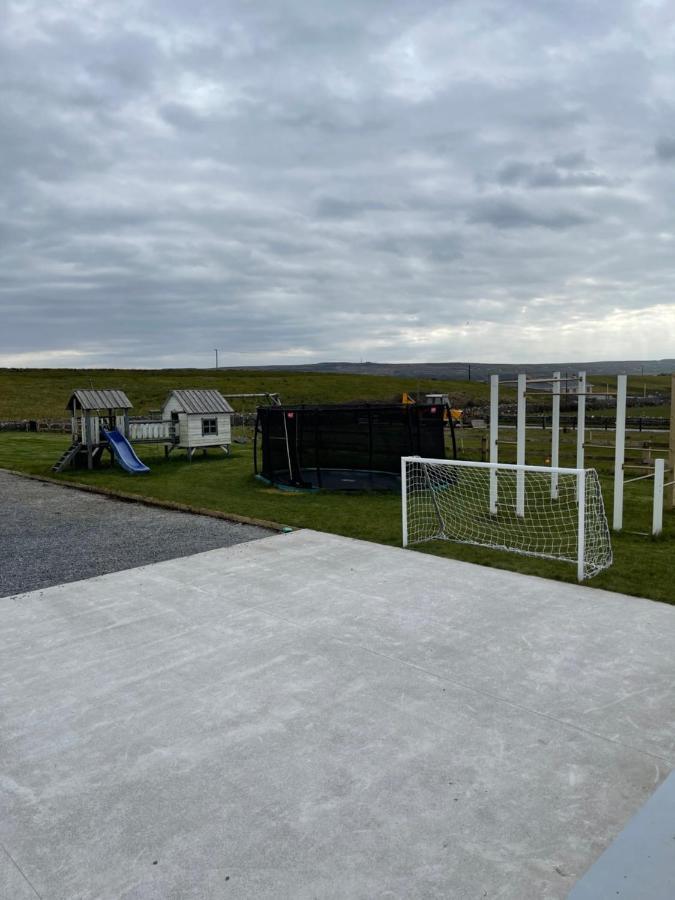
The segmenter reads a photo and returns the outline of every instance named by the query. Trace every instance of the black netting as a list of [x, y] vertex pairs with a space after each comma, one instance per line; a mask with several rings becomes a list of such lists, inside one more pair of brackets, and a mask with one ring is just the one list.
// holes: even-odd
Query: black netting
[[256, 472], [271, 482], [295, 487], [349, 490], [376, 489], [391, 489], [397, 487], [402, 456], [415, 455], [445, 459], [444, 440], [444, 408], [440, 406], [390, 405], [353, 405], [280, 407], [262, 407], [258, 409], [256, 432]]

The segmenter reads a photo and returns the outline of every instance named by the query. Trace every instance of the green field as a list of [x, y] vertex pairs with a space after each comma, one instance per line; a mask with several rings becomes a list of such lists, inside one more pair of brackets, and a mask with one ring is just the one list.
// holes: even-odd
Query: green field
[[[113, 388], [125, 391], [134, 407], [133, 415], [143, 415], [160, 408], [170, 389], [212, 388], [224, 394], [258, 392], [277, 392], [285, 403], [309, 403], [388, 400], [399, 402], [404, 391], [440, 392], [447, 393], [462, 407], [475, 402], [485, 402], [489, 395], [489, 386], [483, 383], [400, 378], [385, 376], [290, 372], [267, 372], [194, 369], [162, 370], [138, 370], [0, 369], [0, 420], [66, 419], [65, 405], [72, 390], [79, 388]], [[233, 405], [240, 410], [245, 401]], [[255, 401], [250, 401], [247, 408], [252, 408]], [[504, 396], [515, 396], [512, 391]]]
[[[281, 523], [294, 527], [305, 527], [393, 545], [400, 545], [400, 496], [384, 493], [307, 493], [280, 491], [254, 479], [251, 443], [234, 445], [229, 459], [214, 452], [206, 458], [196, 457], [191, 464], [178, 451], [165, 461], [161, 447], [154, 445], [136, 446], [140, 456], [153, 470], [146, 476], [131, 476], [117, 468], [72, 472], [58, 476], [61, 480], [88, 484], [156, 499], [167, 500]], [[588, 583], [592, 586], [675, 603], [673, 563], [675, 551], [675, 512], [666, 512], [664, 534], [657, 540], [631, 531], [648, 532], [651, 516], [651, 494], [644, 481], [626, 487], [625, 532], [613, 537], [615, 564]], [[567, 564], [446, 542], [433, 542], [420, 547], [424, 552], [566, 581], [575, 582], [575, 567]], [[67, 435], [0, 432], [0, 466], [41, 475], [51, 475], [50, 468], [70, 440]], [[545, 463], [551, 434], [535, 431], [528, 433], [528, 462]], [[600, 456], [594, 464], [600, 471], [608, 513], [611, 517], [611, 449], [594, 451]], [[481, 433], [467, 429], [459, 434], [464, 458], [480, 458]], [[574, 434], [563, 435], [561, 464], [572, 464], [574, 456]], [[513, 461], [516, 447], [505, 442], [514, 439], [514, 430], [503, 429], [502, 460]]]
[[[670, 415], [670, 403], [663, 403], [652, 405], [639, 404], [632, 406], [627, 406], [627, 417], [646, 417], [651, 418], [656, 417], [669, 419]], [[587, 416], [604, 416], [613, 417], [617, 414], [614, 406], [602, 408], [587, 408]]]
[[[628, 378], [628, 394], [627, 417], [670, 417], [671, 375], [645, 376], [635, 375]], [[616, 391], [616, 376], [589, 376], [588, 381], [597, 393], [603, 390]], [[615, 406], [613, 400], [610, 406], [603, 408], [596, 408], [589, 403], [586, 415], [601, 416], [615, 416]], [[661, 402], [648, 404], [639, 401], [646, 396], [660, 398]]]
[[[671, 374], [661, 375], [629, 375], [627, 383], [629, 395], [641, 396], [645, 394], [656, 394], [669, 395], [671, 388]], [[587, 382], [593, 385], [596, 390], [608, 389], [612, 391], [616, 391], [617, 376], [588, 375]]]
[[[225, 393], [277, 392], [287, 403], [308, 403], [389, 400], [399, 400], [403, 391], [446, 392], [460, 408], [485, 403], [489, 400], [489, 385], [480, 382], [409, 379], [386, 376], [294, 372], [261, 372], [242, 370], [182, 369], [173, 370], [83, 369], [0, 369], [0, 421], [62, 419], [66, 417], [65, 404], [71, 391], [76, 388], [116, 388], [125, 391], [134, 405], [133, 415], [143, 415], [160, 408], [168, 392], [175, 388], [215, 388]], [[661, 394], [664, 403], [653, 406], [639, 404], [628, 408], [628, 416], [669, 416], [670, 376], [635, 376], [628, 380], [630, 392], [640, 396], [645, 386], [648, 394]], [[600, 389], [608, 385], [610, 391], [616, 388], [616, 377], [593, 377], [588, 379]], [[588, 416], [614, 416], [614, 406], [588, 410]], [[500, 399], [507, 402], [515, 399], [515, 388], [501, 386]], [[256, 401], [238, 401], [237, 408], [252, 409]], [[544, 399], [544, 407], [551, 405]]]

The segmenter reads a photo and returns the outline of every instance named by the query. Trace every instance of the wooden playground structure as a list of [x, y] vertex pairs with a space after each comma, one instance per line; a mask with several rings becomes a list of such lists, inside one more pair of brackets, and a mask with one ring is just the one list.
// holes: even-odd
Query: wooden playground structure
[[61, 472], [68, 468], [86, 468], [91, 470], [99, 466], [106, 452], [131, 474], [150, 471], [136, 455], [131, 444], [163, 444], [166, 457], [175, 449], [184, 449], [190, 461], [195, 451], [200, 450], [205, 454], [209, 448], [219, 448], [229, 455], [232, 439], [232, 421], [235, 411], [229, 403], [229, 399], [264, 398], [269, 405], [279, 405], [279, 394], [269, 393], [222, 395], [218, 390], [188, 389], [170, 391], [158, 415], [146, 417], [131, 417], [132, 403], [123, 391], [115, 389], [74, 389], [65, 407], [71, 414], [71, 443], [51, 469], [55, 472]]
[[60, 472], [68, 468], [80, 468], [85, 467], [91, 470], [100, 463], [105, 452], [109, 451], [112, 458], [113, 452], [108, 440], [102, 439], [102, 428], [108, 431], [117, 430], [128, 440], [130, 428], [129, 411], [134, 408], [124, 391], [111, 389], [100, 390], [88, 389], [78, 389], [73, 391], [66, 405], [66, 409], [71, 412], [71, 443], [51, 469], [55, 472]]

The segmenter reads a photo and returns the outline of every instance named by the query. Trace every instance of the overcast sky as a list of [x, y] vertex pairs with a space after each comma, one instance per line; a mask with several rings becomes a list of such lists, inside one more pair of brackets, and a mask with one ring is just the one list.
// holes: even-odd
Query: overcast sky
[[439, 3], [407, 0], [113, 0], [6, 0], [0, 4], [0, 365], [211, 365], [218, 346], [222, 365], [350, 360], [393, 361], [606, 359], [675, 356], [675, 4], [670, 0], [460, 0]]

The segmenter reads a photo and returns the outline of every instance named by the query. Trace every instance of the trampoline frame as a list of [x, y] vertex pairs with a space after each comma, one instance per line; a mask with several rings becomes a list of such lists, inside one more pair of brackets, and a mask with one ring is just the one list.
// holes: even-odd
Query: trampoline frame
[[[400, 491], [400, 456], [422, 453], [424, 441], [434, 441], [438, 448], [444, 448], [443, 407], [439, 404], [418, 405], [361, 403], [363, 404], [284, 405], [258, 408], [253, 442], [254, 472], [259, 480], [284, 490], [315, 492], [319, 490], [344, 491]], [[331, 465], [327, 459], [323, 465], [320, 458], [321, 440], [321, 416], [348, 412], [358, 416], [367, 416], [367, 426], [353, 428], [355, 439], [354, 456], [361, 454], [360, 465]], [[362, 465], [367, 455], [369, 462], [373, 463], [374, 445], [373, 436], [378, 427], [376, 413], [388, 415], [392, 418], [383, 427], [402, 424], [407, 438], [391, 453], [390, 468]], [[284, 466], [274, 465], [274, 453], [269, 443], [273, 440], [283, 441], [285, 446], [283, 452], [277, 447], [276, 454], [284, 457]], [[281, 427], [277, 427], [276, 434], [271, 426], [273, 415], [283, 418], [283, 434]], [[453, 456], [457, 456], [454, 426], [450, 417], [449, 424], [452, 438]], [[304, 413], [315, 417], [313, 427], [307, 428], [302, 419]], [[358, 436], [367, 444], [367, 453], [358, 450]], [[303, 448], [302, 443], [311, 430], [315, 439]], [[313, 458], [313, 465], [302, 460], [303, 449]], [[386, 449], [380, 448], [374, 455], [386, 458]], [[386, 485], [372, 484], [383, 475]], [[344, 476], [348, 473], [355, 476], [351, 485]], [[269, 430], [265, 433], [263, 422], [268, 422]], [[259, 449], [263, 451], [259, 466]], [[293, 421], [293, 428], [289, 429], [289, 421]]]

